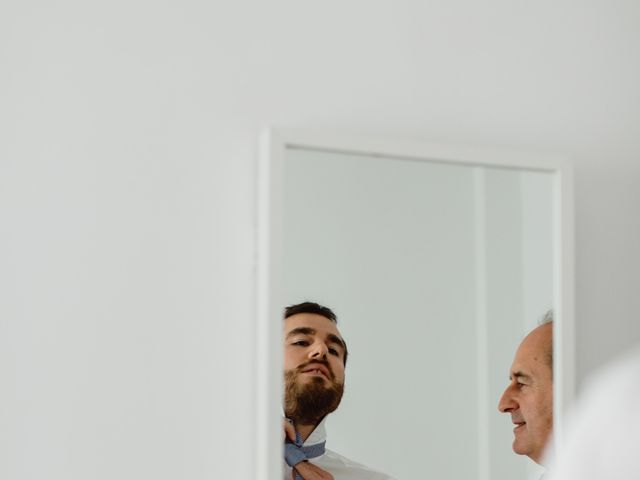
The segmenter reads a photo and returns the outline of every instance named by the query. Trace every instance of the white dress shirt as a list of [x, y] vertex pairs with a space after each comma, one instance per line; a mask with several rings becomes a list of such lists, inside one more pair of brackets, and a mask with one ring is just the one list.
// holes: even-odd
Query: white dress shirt
[[638, 440], [640, 427], [640, 349], [634, 355], [629, 356], [601, 373], [591, 382], [578, 403], [577, 410], [570, 414], [569, 427], [565, 445], [561, 446], [555, 467], [551, 468], [550, 480], [625, 480], [640, 479], [640, 441]]
[[[314, 464], [332, 474], [335, 480], [394, 480], [393, 477], [369, 468], [328, 449], [325, 449], [325, 453], [321, 456], [310, 459], [310, 463]], [[326, 441], [325, 419], [324, 418], [302, 445], [305, 446], [312, 446]], [[292, 480], [292, 469], [283, 460], [284, 480]]]

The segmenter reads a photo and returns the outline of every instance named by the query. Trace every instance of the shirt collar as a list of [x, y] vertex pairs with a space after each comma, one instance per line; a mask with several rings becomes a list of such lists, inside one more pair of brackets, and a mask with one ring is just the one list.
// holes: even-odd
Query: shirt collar
[[318, 444], [326, 441], [326, 431], [325, 427], [326, 415], [308, 437], [303, 444], [305, 446], [310, 446]]

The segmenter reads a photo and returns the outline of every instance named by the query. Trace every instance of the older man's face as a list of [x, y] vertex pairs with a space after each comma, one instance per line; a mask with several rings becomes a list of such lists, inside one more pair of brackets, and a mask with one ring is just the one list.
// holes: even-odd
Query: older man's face
[[285, 413], [288, 418], [305, 423], [315, 423], [327, 414], [335, 410], [339, 404], [343, 393], [344, 377], [345, 344], [334, 322], [318, 314], [300, 313], [285, 319], [284, 346], [285, 392]]
[[552, 324], [545, 324], [532, 331], [523, 341], [517, 351], [510, 372], [510, 382], [499, 402], [499, 411], [505, 413], [509, 413], [515, 426], [514, 431], [513, 451], [518, 454], [526, 455], [539, 464], [551, 435], [553, 424], [553, 395], [552, 368], [549, 364], [549, 356], [552, 346]]

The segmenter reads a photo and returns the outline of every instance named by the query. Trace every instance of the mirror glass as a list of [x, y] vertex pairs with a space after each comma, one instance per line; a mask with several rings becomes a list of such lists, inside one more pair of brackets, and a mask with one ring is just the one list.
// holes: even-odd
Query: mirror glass
[[283, 252], [283, 297], [287, 305], [309, 300], [331, 307], [338, 315], [338, 326], [350, 349], [342, 404], [327, 420], [327, 448], [399, 478], [417, 478], [510, 480], [528, 478], [538, 468], [530, 461], [511, 452], [512, 426], [509, 416], [497, 412], [497, 402], [508, 381], [508, 371], [517, 345], [553, 305], [553, 173], [549, 172], [335, 152], [287, 146], [284, 157]]

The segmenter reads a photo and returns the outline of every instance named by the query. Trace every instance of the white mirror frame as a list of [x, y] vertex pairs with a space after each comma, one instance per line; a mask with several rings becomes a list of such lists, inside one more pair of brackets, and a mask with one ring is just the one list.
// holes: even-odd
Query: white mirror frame
[[291, 147], [330, 152], [401, 158], [476, 166], [500, 167], [548, 172], [554, 175], [554, 306], [554, 445], [562, 445], [562, 421], [564, 409], [573, 401], [575, 391], [574, 264], [574, 231], [572, 170], [566, 158], [555, 155], [438, 144], [374, 137], [347, 136], [333, 133], [304, 130], [268, 129], [261, 137], [258, 176], [256, 295], [256, 316], [255, 439], [255, 477], [259, 480], [281, 480], [282, 472], [282, 394], [283, 388], [281, 275], [283, 235], [283, 173], [286, 150]]

